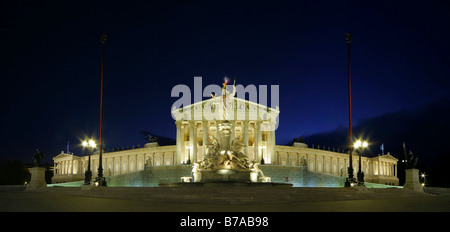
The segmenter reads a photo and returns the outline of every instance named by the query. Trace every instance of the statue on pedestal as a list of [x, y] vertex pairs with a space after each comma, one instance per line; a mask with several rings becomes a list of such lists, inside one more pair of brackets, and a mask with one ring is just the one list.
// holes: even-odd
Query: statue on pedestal
[[34, 166], [31, 170], [31, 179], [27, 186], [27, 191], [36, 189], [41, 188], [46, 188], [47, 186], [46, 180], [45, 177], [45, 170], [47, 169], [39, 167], [41, 159], [44, 157], [43, 153], [38, 149], [35, 150], [37, 151], [33, 154]]
[[418, 158], [417, 154], [415, 157], [411, 150], [407, 156], [406, 151], [405, 143], [403, 143], [403, 160], [406, 161], [405, 168], [405, 183], [402, 187], [406, 189], [411, 189], [415, 191], [423, 191], [423, 187], [420, 183], [419, 178], [419, 171], [417, 168]]

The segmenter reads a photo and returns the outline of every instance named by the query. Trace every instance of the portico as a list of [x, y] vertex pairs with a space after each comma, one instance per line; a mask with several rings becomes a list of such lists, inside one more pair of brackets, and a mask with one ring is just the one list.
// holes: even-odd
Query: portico
[[[275, 109], [241, 99], [232, 97], [232, 109], [235, 115], [228, 120], [231, 125], [230, 141], [237, 140], [241, 142], [245, 145], [244, 151], [251, 161], [262, 161], [266, 164], [275, 164], [276, 157], [275, 150], [275, 134], [276, 118], [279, 113], [279, 108]], [[219, 125], [220, 121], [218, 116], [221, 108], [219, 103], [215, 102], [213, 98], [178, 109], [173, 109], [172, 114], [176, 119], [175, 123], [177, 132], [176, 139], [177, 164], [186, 164], [190, 159], [190, 162], [198, 162], [202, 160], [206, 153], [206, 145], [211, 143], [213, 138], [220, 141]], [[195, 119], [197, 114], [202, 116], [197, 120]]]

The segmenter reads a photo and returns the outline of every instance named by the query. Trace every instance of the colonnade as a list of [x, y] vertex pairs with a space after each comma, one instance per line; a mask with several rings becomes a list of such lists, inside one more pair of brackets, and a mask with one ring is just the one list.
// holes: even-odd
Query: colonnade
[[[346, 175], [349, 164], [349, 159], [348, 154], [316, 149], [306, 148], [299, 148], [288, 146], [282, 146], [276, 145], [276, 160], [274, 163], [285, 166], [307, 166], [308, 170], [337, 176]], [[390, 177], [397, 178], [397, 159], [388, 154], [383, 156], [371, 157], [361, 157], [361, 170], [365, 173], [365, 177]], [[352, 164], [355, 175], [359, 169], [359, 155], [353, 155]]]
[[[210, 137], [216, 138], [220, 142], [220, 134], [219, 127], [220, 121], [192, 120], [180, 120], [175, 122], [177, 134], [176, 135], [176, 159], [178, 164], [192, 163], [201, 161], [206, 154], [207, 151], [206, 146], [212, 142]], [[230, 141], [237, 139], [245, 145], [244, 152], [252, 161], [260, 161], [263, 159], [266, 164], [274, 164], [275, 158], [275, 131], [267, 130], [270, 126], [269, 121], [257, 120], [232, 120], [228, 122], [231, 124], [231, 130]]]
[[55, 173], [56, 175], [73, 174], [79, 174], [79, 170], [80, 164], [79, 166], [80, 161], [78, 160], [66, 160], [64, 161], [54, 162], [54, 167]]

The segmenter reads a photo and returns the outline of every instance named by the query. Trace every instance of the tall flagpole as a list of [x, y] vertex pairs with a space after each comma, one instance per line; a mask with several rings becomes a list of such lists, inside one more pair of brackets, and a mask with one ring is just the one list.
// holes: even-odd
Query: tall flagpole
[[101, 86], [100, 107], [100, 131], [99, 158], [98, 177], [98, 181], [100, 186], [106, 186], [106, 181], [103, 176], [102, 158], [103, 144], [103, 135], [102, 131], [103, 117], [103, 93], [104, 65], [104, 50], [106, 38], [106, 34], [101, 35], [102, 52], [101, 73]]
[[353, 184], [354, 182], [353, 174], [352, 155], [353, 146], [352, 139], [352, 120], [351, 99], [351, 78], [350, 59], [350, 55], [351, 35], [348, 33], [346, 33], [346, 37], [348, 45], [348, 81], [349, 101], [349, 162], [348, 173], [348, 177], [345, 183], [345, 187], [350, 187], [352, 182]]

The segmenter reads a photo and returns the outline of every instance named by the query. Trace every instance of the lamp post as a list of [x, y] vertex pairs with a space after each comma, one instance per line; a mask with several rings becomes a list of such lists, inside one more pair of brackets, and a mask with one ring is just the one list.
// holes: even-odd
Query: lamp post
[[104, 51], [106, 38], [106, 34], [101, 35], [102, 52], [101, 73], [101, 78], [100, 109], [100, 142], [99, 159], [98, 176], [96, 182], [99, 186], [105, 186], [106, 188], [107, 184], [105, 179], [103, 176], [102, 158], [103, 144], [103, 135], [102, 131], [103, 123], [103, 78], [104, 55]]
[[86, 171], [85, 172], [85, 179], [84, 184], [89, 186], [92, 178], [91, 163], [91, 154], [93, 150], [96, 146], [95, 142], [92, 140], [88, 140], [90, 141], [84, 141], [82, 142], [82, 146], [86, 148], [87, 146], [88, 150], [88, 167]]
[[359, 150], [359, 161], [357, 177], [357, 181], [358, 185], [364, 185], [364, 172], [362, 172], [361, 167], [361, 156], [362, 150], [368, 147], [368, 145], [367, 141], [365, 141], [357, 140], [354, 145], [354, 148]]
[[350, 53], [351, 35], [348, 33], [346, 33], [346, 38], [348, 46], [348, 86], [349, 106], [349, 145], [350, 143], [349, 150], [349, 159], [348, 176], [345, 183], [345, 187], [352, 187], [355, 182], [353, 175], [352, 154], [352, 148], [353, 150], [352, 141], [352, 127], [351, 106], [351, 80], [350, 57]]

